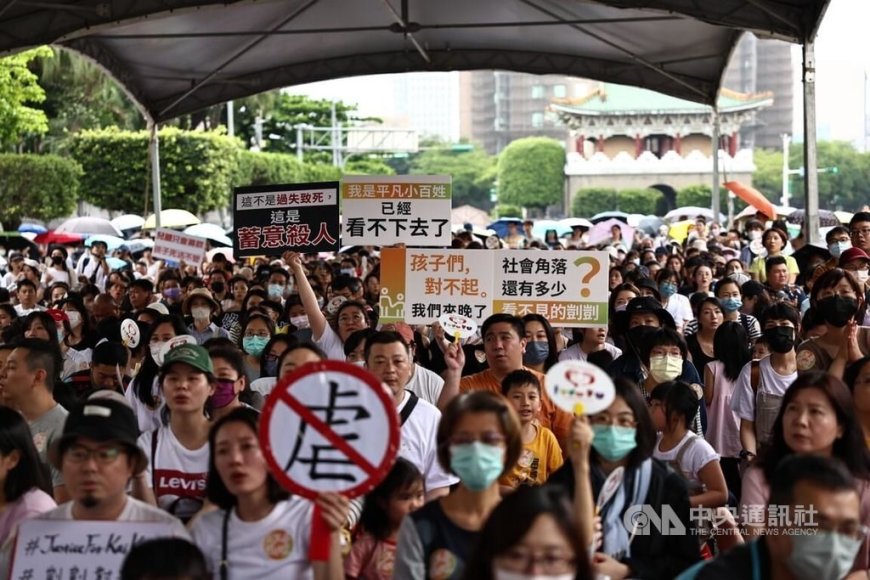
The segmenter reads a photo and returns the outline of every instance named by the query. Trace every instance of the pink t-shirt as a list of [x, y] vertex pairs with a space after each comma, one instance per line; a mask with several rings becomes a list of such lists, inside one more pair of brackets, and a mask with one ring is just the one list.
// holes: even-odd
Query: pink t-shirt
[[345, 573], [347, 577], [352, 579], [363, 578], [367, 580], [390, 580], [393, 576], [393, 570], [395, 561], [396, 543], [388, 540], [379, 540], [367, 533], [363, 533], [353, 542], [353, 546], [345, 561]]
[[51, 510], [55, 508], [57, 505], [53, 498], [38, 488], [34, 488], [27, 492], [14, 502], [8, 505], [0, 514], [0, 544], [13, 533], [18, 524], [22, 521]]

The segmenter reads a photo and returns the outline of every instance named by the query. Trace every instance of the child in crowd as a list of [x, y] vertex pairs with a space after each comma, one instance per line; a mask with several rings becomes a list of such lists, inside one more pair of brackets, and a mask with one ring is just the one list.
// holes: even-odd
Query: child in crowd
[[392, 578], [396, 551], [396, 541], [400, 525], [405, 516], [423, 505], [425, 495], [423, 475], [411, 462], [399, 457], [384, 480], [366, 497], [360, 518], [360, 530], [345, 561], [345, 574], [347, 579], [388, 580]]
[[521, 485], [541, 485], [562, 465], [563, 459], [560, 447], [556, 438], [552, 431], [545, 427], [541, 426], [537, 418], [542, 406], [541, 385], [535, 375], [526, 370], [520, 369], [510, 373], [502, 380], [502, 392], [516, 411], [520, 419], [523, 449], [518, 462], [509, 473], [502, 476], [499, 482], [503, 493], [512, 491]]

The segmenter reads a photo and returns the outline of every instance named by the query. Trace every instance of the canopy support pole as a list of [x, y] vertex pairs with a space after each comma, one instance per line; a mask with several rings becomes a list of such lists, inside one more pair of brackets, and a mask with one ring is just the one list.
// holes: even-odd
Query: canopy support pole
[[719, 155], [719, 149], [720, 133], [718, 111], [715, 105], [712, 110], [713, 131], [712, 132], [712, 158], [713, 162], [712, 173], [711, 206], [713, 214], [713, 219], [714, 223], [719, 223], [720, 217]]
[[159, 150], [158, 123], [149, 120], [149, 129], [150, 133], [149, 144], [151, 164], [152, 178], [153, 207], [155, 215], [155, 229], [161, 228], [161, 213], [162, 209], [161, 190], [161, 178], [159, 158]]
[[817, 160], [816, 109], [815, 71], [814, 41], [808, 40], [803, 45], [803, 86], [804, 168], [805, 206], [804, 235], [806, 243], [815, 244], [820, 241], [819, 202]]

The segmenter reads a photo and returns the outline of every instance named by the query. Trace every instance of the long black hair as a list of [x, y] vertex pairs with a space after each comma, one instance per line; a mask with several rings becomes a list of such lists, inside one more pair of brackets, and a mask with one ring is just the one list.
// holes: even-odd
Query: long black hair
[[[152, 357], [149, 349], [145, 355], [141, 368], [134, 379], [131, 387], [136, 397], [149, 408], [154, 408], [155, 402], [152, 393], [153, 383], [159, 372], [159, 367]], [[188, 332], [181, 318], [173, 315], [160, 315], [150, 327], [146, 335], [141, 337], [141, 344], [150, 345], [151, 338], [158, 327], [163, 324], [171, 324], [176, 336], [182, 335]]]
[[539, 322], [543, 327], [547, 336], [548, 350], [548, 355], [544, 362], [544, 371], [547, 371], [558, 362], [559, 353], [557, 348], [554, 329], [548, 320], [544, 317], [538, 314], [531, 313], [521, 317], [524, 325], [530, 322]]
[[715, 331], [713, 343], [715, 359], [721, 361], [724, 367], [724, 374], [727, 379], [733, 382], [737, 380], [743, 368], [751, 359], [752, 354], [749, 344], [748, 336], [742, 324], [736, 321], [725, 321]]
[[[636, 446], [627, 457], [627, 468], [635, 468], [652, 456], [656, 440], [656, 435], [648, 406], [639, 388], [624, 377], [619, 377], [614, 380], [615, 395], [623, 399], [634, 415], [636, 434]], [[591, 456], [595, 462], [600, 461], [598, 453], [593, 447], [590, 451]]]
[[399, 457], [383, 481], [365, 497], [364, 503], [360, 517], [360, 523], [363, 530], [379, 540], [387, 540], [394, 530], [391, 529], [386, 512], [387, 505], [391, 497], [398, 492], [404, 491], [417, 482], [423, 482], [423, 476], [417, 467], [406, 459]]
[[20, 455], [18, 462], [7, 474], [3, 487], [3, 499], [8, 504], [17, 500], [26, 493], [35, 488], [40, 489], [50, 495], [52, 491], [47, 469], [41, 461], [32, 439], [30, 429], [24, 418], [16, 411], [8, 407], [0, 406], [0, 456], [7, 456], [14, 451], [18, 451]]

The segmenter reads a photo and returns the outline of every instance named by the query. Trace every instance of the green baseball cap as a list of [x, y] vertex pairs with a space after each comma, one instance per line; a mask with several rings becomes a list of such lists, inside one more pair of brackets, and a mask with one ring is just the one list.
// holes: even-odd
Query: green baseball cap
[[205, 373], [214, 374], [212, 362], [207, 350], [201, 346], [192, 344], [183, 344], [171, 349], [165, 354], [162, 369], [165, 373], [171, 365], [177, 363], [183, 363], [191, 366], [196, 369]]

